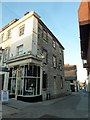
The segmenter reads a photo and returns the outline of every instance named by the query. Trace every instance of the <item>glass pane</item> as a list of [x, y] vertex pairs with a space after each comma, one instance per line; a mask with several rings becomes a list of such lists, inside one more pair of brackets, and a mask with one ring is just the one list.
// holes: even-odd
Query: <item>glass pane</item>
[[37, 94], [40, 94], [40, 78], [38, 78], [37, 81]]
[[16, 79], [14, 77], [11, 81], [11, 93], [15, 93], [16, 83]]
[[36, 78], [29, 78], [25, 79], [25, 94], [32, 95], [36, 95]]
[[38, 77], [40, 77], [40, 67], [38, 65]]

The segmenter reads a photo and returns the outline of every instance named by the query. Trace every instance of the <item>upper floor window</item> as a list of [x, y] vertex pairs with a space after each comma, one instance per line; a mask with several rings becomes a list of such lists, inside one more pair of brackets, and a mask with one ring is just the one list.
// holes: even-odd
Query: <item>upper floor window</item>
[[61, 71], [62, 69], [62, 62], [63, 61], [59, 60], [58, 67]]
[[1, 36], [1, 40], [3, 43], [4, 39], [4, 32]]
[[52, 43], [53, 48], [56, 48], [56, 43], [54, 39]]
[[38, 28], [38, 38], [42, 38], [42, 29], [40, 28]]
[[20, 25], [19, 32], [19, 36], [23, 35], [24, 34], [25, 26], [26, 25], [22, 25], [21, 27]]
[[61, 56], [62, 52], [61, 47], [59, 50]]
[[23, 54], [23, 45], [19, 45], [21, 46], [17, 46], [17, 55], [19, 55]]
[[7, 39], [11, 38], [11, 30], [8, 30], [7, 33]]
[[10, 48], [8, 47], [4, 49], [3, 54], [3, 62], [4, 62], [9, 58]]
[[45, 29], [43, 31], [43, 38], [46, 42], [47, 40], [47, 33]]
[[47, 64], [48, 62], [48, 55], [47, 50], [43, 49], [42, 53], [44, 57], [44, 63]]
[[56, 68], [57, 63], [56, 56], [53, 56], [53, 67]]

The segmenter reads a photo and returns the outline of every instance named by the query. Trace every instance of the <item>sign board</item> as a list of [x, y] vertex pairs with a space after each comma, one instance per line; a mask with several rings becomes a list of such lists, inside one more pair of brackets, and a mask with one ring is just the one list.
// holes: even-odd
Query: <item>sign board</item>
[[1, 99], [2, 103], [8, 103], [9, 98], [9, 94], [7, 90], [1, 90]]

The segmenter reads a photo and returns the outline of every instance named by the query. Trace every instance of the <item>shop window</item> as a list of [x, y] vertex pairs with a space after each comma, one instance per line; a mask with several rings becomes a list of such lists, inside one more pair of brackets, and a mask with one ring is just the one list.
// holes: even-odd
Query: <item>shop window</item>
[[25, 76], [29, 76], [40, 77], [40, 67], [35, 65], [25, 65]]
[[38, 78], [37, 81], [37, 95], [41, 94], [40, 93], [40, 78]]
[[40, 67], [38, 65], [38, 71], [37, 74], [38, 72], [38, 77], [40, 77]]
[[25, 90], [26, 94], [31, 95], [36, 95], [36, 79], [34, 78], [28, 78], [30, 79], [25, 79]]

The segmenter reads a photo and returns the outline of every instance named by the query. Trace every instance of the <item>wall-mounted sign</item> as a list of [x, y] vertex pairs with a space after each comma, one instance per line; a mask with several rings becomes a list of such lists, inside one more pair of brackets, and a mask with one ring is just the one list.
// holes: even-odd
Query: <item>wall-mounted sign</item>
[[7, 90], [1, 90], [1, 99], [2, 103], [8, 103], [9, 98], [9, 94]]

